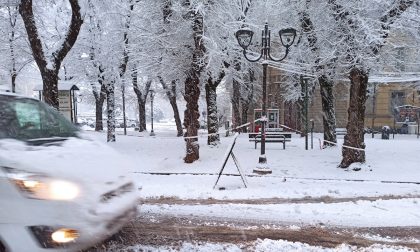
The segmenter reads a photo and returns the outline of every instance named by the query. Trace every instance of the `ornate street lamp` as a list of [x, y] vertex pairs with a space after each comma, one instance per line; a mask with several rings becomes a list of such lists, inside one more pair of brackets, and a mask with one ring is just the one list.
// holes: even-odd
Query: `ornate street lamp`
[[271, 31], [268, 27], [268, 23], [266, 21], [265, 26], [263, 31], [262, 29], [261, 48], [262, 46], [260, 55], [255, 58], [250, 58], [247, 54], [247, 48], [251, 45], [254, 32], [248, 28], [243, 28], [237, 31], [235, 34], [239, 44], [243, 50], [243, 54], [246, 59], [251, 62], [256, 62], [262, 59], [263, 71], [263, 86], [262, 109], [262, 113], [261, 120], [262, 124], [261, 131], [261, 153], [259, 159], [258, 165], [253, 172], [260, 174], [268, 174], [272, 172], [267, 163], [265, 152], [265, 141], [266, 135], [265, 131], [267, 119], [266, 97], [267, 73], [268, 60], [279, 62], [283, 60], [287, 57], [290, 48], [293, 44], [296, 37], [296, 30], [292, 28], [283, 29], [279, 31], [279, 35], [281, 43], [285, 49], [285, 53], [283, 57], [278, 59], [270, 55], [271, 43]]
[[151, 129], [150, 136], [155, 136], [154, 130], [153, 127], [153, 101], [155, 95], [155, 91], [152, 89], [150, 90], [151, 106]]

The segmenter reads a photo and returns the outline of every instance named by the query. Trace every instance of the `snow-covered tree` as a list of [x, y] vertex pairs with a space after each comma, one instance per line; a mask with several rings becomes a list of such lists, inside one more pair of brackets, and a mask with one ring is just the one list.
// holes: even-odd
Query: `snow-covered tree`
[[[323, 19], [326, 21], [322, 14], [322, 10], [326, 7], [318, 3], [314, 3], [310, 0], [305, 1], [307, 2], [303, 2], [300, 8], [301, 24], [302, 35], [306, 37], [307, 42], [301, 44], [305, 47], [306, 63], [311, 59], [312, 71], [316, 76], [319, 84], [322, 102], [322, 108], [324, 140], [324, 146], [333, 146], [336, 141], [336, 137], [335, 133], [336, 123], [333, 88], [334, 84], [334, 65], [335, 55], [322, 53], [328, 51], [325, 49], [331, 49], [333, 48], [323, 41], [319, 41], [318, 36], [325, 36], [321, 30], [317, 30], [312, 21], [313, 16], [318, 20]], [[316, 4], [316, 7], [311, 7], [310, 4]], [[310, 12], [307, 10], [313, 10]]]
[[192, 52], [192, 56], [189, 60], [191, 61], [190, 66], [185, 70], [186, 74], [184, 85], [184, 98], [186, 102], [186, 109], [184, 112], [184, 126], [186, 129], [185, 135], [186, 149], [186, 155], [183, 160], [187, 163], [191, 163], [199, 159], [199, 146], [197, 138], [199, 126], [199, 119], [200, 115], [198, 106], [198, 102], [200, 95], [200, 76], [203, 68], [202, 59], [204, 54], [205, 48], [202, 40], [204, 31], [203, 5], [195, 6], [187, 0], [186, 5], [189, 10], [188, 13], [188, 19], [191, 24], [191, 37], [193, 44], [190, 49]]
[[[43, 81], [43, 95], [46, 102], [57, 109], [59, 108], [58, 89], [58, 76], [63, 60], [76, 42], [79, 32], [83, 22], [81, 10], [78, 0], [70, 0], [66, 1], [62, 0], [52, 1], [37, 1], [34, 4], [32, 0], [22, 0], [19, 6], [19, 12], [23, 20], [31, 47], [33, 56], [39, 68]], [[34, 15], [34, 9], [49, 17], [45, 19], [40, 15]], [[67, 29], [62, 21], [70, 18], [70, 22]], [[49, 25], [47, 21], [58, 23], [61, 25]], [[50, 30], [55, 28], [57, 32]]]
[[340, 167], [345, 168], [356, 162], [365, 162], [366, 156], [365, 152], [364, 133], [365, 104], [367, 97], [367, 87], [370, 69], [375, 65], [381, 49], [384, 45], [391, 31], [392, 24], [409, 8], [414, 4], [414, 0], [399, 0], [389, 1], [383, 4], [379, 5], [371, 1], [363, 1], [359, 3], [351, 3], [343, 1], [333, 0], [328, 0], [328, 8], [335, 20], [336, 27], [333, 30], [337, 39], [336, 46], [341, 53], [337, 60], [347, 69], [346, 73], [350, 81], [350, 96], [348, 114], [347, 134], [344, 141], [343, 156]]
[[26, 33], [22, 21], [19, 16], [18, 6], [5, 6], [0, 8], [0, 52], [2, 56], [0, 60], [0, 68], [10, 76], [10, 84], [12, 92], [16, 92], [16, 80], [22, 69], [33, 61], [26, 38]]
[[[152, 81], [159, 82], [167, 97], [170, 103], [174, 113], [174, 117], [177, 129], [177, 135], [182, 137], [183, 131], [177, 103], [177, 99], [179, 92], [183, 87], [181, 84], [186, 75], [183, 72], [186, 66], [186, 62], [185, 58], [188, 54], [187, 49], [188, 43], [186, 43], [188, 36], [186, 36], [187, 25], [183, 16], [185, 11], [181, 1], [166, 0], [154, 1], [142, 1], [139, 6], [132, 30], [135, 40], [130, 52], [132, 56], [132, 61], [139, 74], [146, 75]], [[142, 88], [146, 90], [146, 85]]]
[[[378, 69], [383, 62], [380, 53], [383, 46], [387, 43], [389, 34], [400, 29], [393, 25], [417, 1], [393, 0], [381, 1], [381, 5], [374, 1], [363, 1], [353, 2], [336, 0], [316, 1], [307, 0], [295, 2], [288, 5], [288, 10], [292, 13], [298, 13], [301, 30], [301, 36], [298, 41], [297, 48], [292, 55], [294, 60], [293, 65], [302, 65], [300, 70], [316, 77], [319, 84], [322, 98], [325, 140], [334, 141], [333, 131], [334, 127], [334, 115], [332, 89], [333, 83], [341, 82], [343, 78], [348, 78], [350, 82], [350, 96], [348, 116], [347, 134], [343, 150], [343, 158], [340, 167], [348, 167], [352, 162], [365, 162], [365, 148], [363, 131], [364, 125], [365, 105], [369, 73]], [[296, 90], [292, 83], [290, 91]]]
[[106, 100], [107, 128], [107, 141], [111, 142], [115, 141], [115, 123], [116, 111], [118, 107], [116, 95], [116, 89], [121, 87], [127, 80], [131, 80], [131, 75], [126, 76], [126, 71], [128, 67], [130, 44], [130, 25], [134, 14], [135, 4], [135, 0], [125, 1], [115, 1], [111, 4], [93, 0], [87, 1], [85, 24], [82, 30], [80, 42], [75, 50], [75, 56], [83, 68], [78, 70], [80, 77], [85, 79], [89, 83], [95, 99], [96, 109], [96, 130], [102, 130], [102, 107]]
[[[146, 130], [146, 104], [148, 95], [151, 87], [152, 81], [149, 77], [145, 76], [145, 80], [141, 79], [140, 83], [146, 83], [143, 85], [139, 85], [139, 79], [137, 69], [134, 68], [132, 71], [132, 83], [135, 94], [136, 94], [139, 111], [139, 131], [142, 132]], [[144, 86], [143, 88], [141, 87]]]

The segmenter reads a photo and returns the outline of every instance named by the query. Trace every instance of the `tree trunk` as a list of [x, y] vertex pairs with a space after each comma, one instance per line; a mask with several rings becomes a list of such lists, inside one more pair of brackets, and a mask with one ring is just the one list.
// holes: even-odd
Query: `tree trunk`
[[322, 103], [323, 127], [324, 135], [324, 140], [329, 142], [324, 142], [324, 146], [333, 146], [337, 142], [335, 132], [336, 124], [335, 109], [333, 89], [333, 83], [330, 79], [329, 81], [326, 76], [322, 76], [318, 78], [320, 86], [320, 90]]
[[199, 159], [199, 145], [197, 136], [199, 127], [199, 116], [200, 116], [198, 104], [200, 93], [200, 78], [199, 78], [202, 68], [200, 61], [202, 59], [205, 49], [202, 39], [203, 35], [204, 20], [200, 11], [190, 13], [193, 18], [193, 34], [194, 44], [191, 67], [187, 73], [187, 77], [185, 81], [185, 93], [184, 97], [186, 101], [186, 109], [184, 113], [184, 125], [186, 129], [185, 137], [186, 145], [186, 155], [183, 160], [187, 163], [191, 163]]
[[218, 128], [217, 103], [217, 95], [216, 91], [217, 85], [214, 85], [212, 78], [209, 78], [205, 86], [206, 95], [207, 111], [207, 122], [208, 134], [209, 134], [207, 142], [208, 145], [212, 145], [214, 146], [219, 144], [220, 142], [220, 138], [218, 132]]
[[10, 7], [8, 7], [9, 20], [11, 31], [10, 30], [9, 41], [10, 57], [12, 62], [11, 63], [11, 72], [10, 70], [11, 78], [11, 83], [12, 93], [16, 93], [16, 79], [17, 75], [16, 68], [16, 59], [14, 42], [15, 40], [15, 32], [16, 26], [17, 14], [16, 10], [18, 10], [19, 9], [14, 9], [14, 13], [13, 14]]
[[110, 83], [108, 83], [106, 88], [107, 102], [107, 142], [114, 142], [116, 141], [115, 130], [115, 84], [113, 81]]
[[102, 92], [99, 95], [99, 99], [96, 99], [95, 102], [96, 115], [95, 120], [96, 120], [95, 125], [95, 131], [102, 131], [103, 129], [103, 106], [106, 96], [106, 94]]
[[11, 76], [11, 83], [12, 93], [16, 93], [16, 80], [17, 76], [16, 65], [16, 57], [14, 47], [15, 32], [14, 31], [15, 23], [16, 21], [12, 22], [14, 21], [10, 20], [12, 27], [12, 31], [9, 39], [9, 43], [11, 60], [12, 62], [11, 61], [12, 68], [10, 72]]
[[[179, 137], [183, 135], [183, 130], [176, 98], [176, 80], [172, 80], [170, 89], [168, 89], [168, 88], [162, 77], [158, 76], [159, 79], [163, 88], [166, 92], [167, 98], [168, 96], [169, 101], [174, 113], [174, 119], [176, 124], [177, 130], [177, 137]], [[163, 10], [163, 14], [164, 24], [169, 25], [170, 21], [169, 17], [171, 16], [173, 12], [172, 8], [172, 4], [171, 0], [166, 0], [164, 6]]]
[[58, 110], [59, 110], [59, 106], [58, 87], [58, 71], [53, 70], [45, 68], [41, 70], [41, 74], [43, 82], [43, 94], [44, 102], [45, 102]]
[[[237, 80], [233, 79], [232, 85], [233, 91], [232, 98], [231, 103], [232, 101], [233, 117], [233, 123], [232, 127], [234, 128], [238, 127], [241, 123], [242, 122], [241, 118], [240, 105], [240, 96], [241, 98], [240, 89], [240, 84]], [[238, 129], [239, 131], [242, 129]]]
[[16, 80], [17, 76], [16, 71], [14, 68], [13, 71], [11, 75], [11, 79], [12, 91], [14, 93], [16, 93]]
[[19, 7], [19, 12], [24, 22], [25, 28], [27, 33], [33, 56], [40, 70], [43, 82], [43, 91], [44, 101], [59, 110], [58, 89], [58, 74], [62, 62], [75, 43], [77, 39], [83, 21], [78, 0], [68, 0], [72, 10], [71, 20], [67, 31], [61, 43], [57, 45], [57, 50], [46, 56], [43, 50], [41, 38], [38, 33], [32, 6], [32, 0], [21, 0]]
[[142, 132], [147, 130], [146, 125], [146, 108], [145, 104], [146, 102], [147, 101], [138, 99], [139, 117], [139, 132]]
[[[241, 125], [248, 123], [248, 116], [249, 106], [249, 102], [245, 101], [242, 104], [241, 108], [242, 112]], [[241, 130], [241, 131], [245, 131], [246, 133], [246, 128], [243, 127]]]
[[132, 78], [133, 89], [136, 95], [138, 104], [139, 114], [139, 132], [147, 131], [146, 130], [146, 103], [151, 84], [151, 80], [148, 80], [145, 85], [144, 92], [141, 90], [138, 84], [138, 77], [137, 70], [136, 67], [133, 71], [131, 76]]
[[183, 136], [183, 129], [180, 117], [179, 112], [176, 101], [174, 98], [171, 98], [170, 103], [173, 109], [174, 113], [174, 117], [177, 129], [177, 137]]
[[165, 90], [167, 98], [169, 99], [169, 101], [174, 113], [174, 119], [176, 124], [177, 130], [177, 136], [179, 137], [183, 135], [183, 130], [181, 121], [179, 111], [177, 104], [176, 95], [176, 82], [175, 80], [171, 81], [171, 85], [169, 89], [166, 83], [161, 76], [157, 76], [161, 84], [163, 89]]
[[177, 132], [177, 137], [179, 137], [183, 135], [183, 130], [181, 121], [179, 111], [176, 100], [174, 97], [170, 99], [170, 104], [172, 107], [174, 114], [174, 119], [176, 124]]
[[186, 109], [184, 113], [184, 126], [186, 129], [185, 137], [186, 145], [186, 155], [183, 160], [187, 163], [191, 163], [199, 159], [199, 149], [198, 138], [195, 137], [198, 135], [199, 123], [199, 111], [198, 102], [200, 94], [199, 83], [199, 77], [195, 71], [190, 71], [190, 73], [186, 80], [185, 85], [185, 91]]
[[95, 131], [102, 131], [103, 129], [103, 105], [107, 95], [106, 88], [104, 84], [104, 79], [102, 74], [103, 72], [101, 67], [99, 67], [99, 71], [101, 72], [101, 75], [98, 75], [98, 82], [100, 85], [100, 91], [98, 92], [96, 87], [93, 83], [91, 84], [92, 90], [95, 100], [95, 108], [96, 112], [95, 117]]
[[[339, 167], [344, 168], [349, 167], [352, 163], [361, 162], [361, 163], [365, 162], [365, 154], [364, 131], [365, 104], [367, 97], [367, 93], [368, 73], [363, 70], [354, 67], [350, 72], [350, 76], [349, 76], [351, 84], [350, 89], [350, 96], [348, 112], [347, 134], [344, 138], [344, 145], [342, 150], [343, 158]], [[353, 147], [352, 148], [348, 148], [344, 146]], [[359, 148], [357, 149], [352, 149], [353, 148]]]

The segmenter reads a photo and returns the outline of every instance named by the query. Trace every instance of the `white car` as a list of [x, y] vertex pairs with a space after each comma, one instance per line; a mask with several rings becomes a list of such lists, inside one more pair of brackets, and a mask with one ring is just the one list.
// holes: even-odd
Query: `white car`
[[137, 215], [139, 200], [139, 185], [130, 179], [129, 172], [133, 167], [124, 157], [106, 145], [91, 139], [82, 133], [55, 110], [40, 101], [6, 93], [0, 93], [0, 251], [74, 251], [90, 247], [114, 234], [125, 224]]

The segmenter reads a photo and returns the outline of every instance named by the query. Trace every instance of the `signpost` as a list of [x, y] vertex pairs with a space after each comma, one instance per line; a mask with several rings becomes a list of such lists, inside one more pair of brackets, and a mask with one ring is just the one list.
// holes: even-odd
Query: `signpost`
[[[69, 120], [73, 123], [77, 124], [77, 98], [75, 92], [79, 90], [79, 88], [75, 85], [71, 83], [67, 83], [63, 82], [59, 84], [58, 90], [59, 102], [59, 112]], [[43, 100], [42, 92], [43, 88], [42, 84], [37, 86], [35, 87], [34, 91], [37, 91], [39, 94], [39, 100]]]
[[247, 181], [245, 176], [239, 164], [239, 162], [233, 152], [233, 149], [235, 145], [237, 137], [239, 136], [239, 132], [234, 135], [234, 137], [231, 144], [229, 145], [224, 157], [222, 166], [219, 172], [218, 177], [214, 186], [213, 188], [214, 190], [221, 176], [229, 158], [231, 156], [240, 175], [244, 185], [246, 189], [247, 187]]
[[58, 91], [59, 101], [59, 112], [69, 120], [72, 121], [72, 103], [70, 97], [70, 92], [68, 91], [60, 90]]

